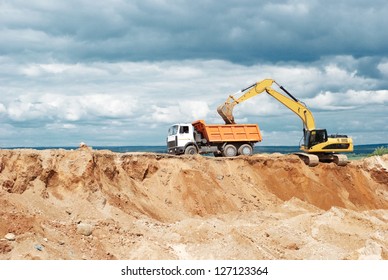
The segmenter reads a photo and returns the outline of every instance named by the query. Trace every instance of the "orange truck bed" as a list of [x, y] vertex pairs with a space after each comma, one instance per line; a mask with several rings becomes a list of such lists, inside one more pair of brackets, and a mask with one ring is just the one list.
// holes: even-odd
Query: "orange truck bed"
[[262, 138], [259, 128], [257, 124], [213, 124], [207, 125], [203, 120], [199, 120], [192, 123], [194, 127], [198, 132], [202, 133], [203, 137], [207, 139], [210, 142], [261, 142]]

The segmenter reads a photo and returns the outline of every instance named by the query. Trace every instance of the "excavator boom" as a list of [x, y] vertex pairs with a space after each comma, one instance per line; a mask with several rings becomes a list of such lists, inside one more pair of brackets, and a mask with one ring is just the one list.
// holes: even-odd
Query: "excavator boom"
[[289, 97], [286, 96], [278, 92], [271, 87], [273, 83], [277, 84], [274, 80], [266, 79], [262, 81], [254, 84], [238, 92], [239, 93], [244, 93], [236, 99], [234, 96], [230, 95], [224, 104], [220, 105], [217, 109], [217, 111], [221, 117], [222, 117], [226, 124], [235, 124], [233, 113], [234, 106], [264, 92], [266, 92], [284, 105], [300, 117], [304, 125], [307, 130], [315, 130], [315, 123], [314, 118], [310, 110], [300, 101], [293, 96], [283, 87], [279, 86]]
[[220, 105], [217, 109], [217, 111], [221, 117], [222, 117], [226, 124], [233, 124], [235, 123], [233, 113], [234, 106], [250, 98], [263, 92], [264, 90], [272, 85], [274, 81], [269, 79], [266, 79], [259, 83], [256, 83], [248, 87], [237, 92], [236, 94], [238, 94], [245, 93], [242, 95], [237, 99], [232, 95], [230, 95], [224, 104]]

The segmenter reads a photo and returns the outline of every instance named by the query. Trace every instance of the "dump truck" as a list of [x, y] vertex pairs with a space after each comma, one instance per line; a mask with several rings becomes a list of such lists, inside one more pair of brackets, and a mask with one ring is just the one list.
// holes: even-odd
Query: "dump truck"
[[261, 132], [257, 124], [206, 124], [204, 120], [198, 120], [192, 123], [185, 123], [175, 124], [170, 127], [168, 131], [167, 142], [167, 150], [169, 154], [179, 155], [184, 154], [192, 155], [197, 154], [207, 154], [211, 153], [217, 157], [232, 157], [238, 155], [252, 155], [253, 153], [254, 144], [262, 140]]

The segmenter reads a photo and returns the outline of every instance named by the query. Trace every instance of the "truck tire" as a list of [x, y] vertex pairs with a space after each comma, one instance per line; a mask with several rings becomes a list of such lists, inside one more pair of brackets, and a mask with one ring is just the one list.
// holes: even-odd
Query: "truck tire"
[[223, 155], [226, 157], [233, 157], [237, 155], [237, 149], [234, 145], [230, 144], [227, 144], [223, 149]]
[[187, 146], [184, 153], [187, 155], [194, 155], [198, 153], [197, 149], [195, 148], [197, 147], [190, 145], [192, 146]]
[[251, 145], [247, 144], [244, 144], [240, 146], [238, 150], [238, 154], [241, 155], [249, 156], [253, 154], [253, 149]]

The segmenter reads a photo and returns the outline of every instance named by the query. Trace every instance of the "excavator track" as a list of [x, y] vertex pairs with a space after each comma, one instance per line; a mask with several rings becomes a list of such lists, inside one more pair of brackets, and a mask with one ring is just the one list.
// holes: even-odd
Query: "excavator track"
[[346, 155], [340, 154], [335, 154], [334, 157], [334, 162], [339, 166], [346, 166], [348, 162], [348, 159]]
[[319, 157], [317, 155], [305, 153], [299, 152], [293, 154], [300, 156], [298, 157], [303, 160], [305, 164], [309, 166], [309, 167], [313, 167], [319, 164]]
[[338, 154], [335, 153], [331, 154], [321, 154], [319, 155], [319, 159], [321, 162], [325, 162], [329, 163], [334, 162], [336, 165], [341, 166], [346, 166], [348, 162], [348, 160], [347, 156], [343, 154]]
[[299, 156], [305, 163], [307, 165], [311, 167], [318, 165], [320, 161], [329, 163], [332, 162], [339, 166], [346, 166], [348, 162], [348, 159], [346, 155], [340, 154], [326, 154], [318, 155], [299, 152], [295, 153], [294, 154]]

